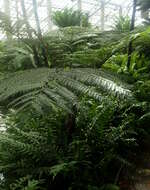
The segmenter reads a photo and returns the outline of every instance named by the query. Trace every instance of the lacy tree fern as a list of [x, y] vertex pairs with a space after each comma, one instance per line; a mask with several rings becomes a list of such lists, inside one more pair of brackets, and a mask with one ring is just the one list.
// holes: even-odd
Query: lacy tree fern
[[31, 105], [36, 109], [42, 111], [43, 105], [53, 108], [60, 107], [68, 111], [71, 110], [72, 105], [77, 104], [77, 96], [81, 94], [87, 95], [100, 101], [102, 101], [104, 97], [104, 91], [107, 95], [109, 94], [116, 95], [121, 98], [127, 97], [131, 97], [132, 95], [131, 91], [118, 80], [118, 84], [111, 79], [114, 78], [107, 73], [103, 71], [99, 72], [92, 69], [74, 69], [68, 70], [58, 69], [38, 68], [40, 69], [35, 69], [17, 72], [4, 79], [0, 82], [0, 99], [1, 103], [7, 104], [12, 107], [22, 109], [26, 108]]
[[53, 20], [55, 24], [59, 27], [77, 26], [83, 25], [81, 26], [85, 27], [89, 27], [90, 26], [88, 14], [84, 14], [79, 11], [75, 11], [71, 9], [67, 9], [67, 8], [62, 11], [56, 11], [53, 16]]

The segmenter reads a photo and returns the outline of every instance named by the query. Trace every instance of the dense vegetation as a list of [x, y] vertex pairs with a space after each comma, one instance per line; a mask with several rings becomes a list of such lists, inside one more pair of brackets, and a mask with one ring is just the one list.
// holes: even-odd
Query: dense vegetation
[[83, 14], [83, 13], [79, 11], [75, 11], [71, 9], [67, 9], [67, 8], [62, 11], [56, 11], [53, 16], [54, 24], [55, 22], [56, 26], [64, 28], [63, 27], [75, 26], [90, 27], [89, 19], [88, 14]]
[[[130, 33], [130, 19], [127, 17], [122, 17], [117, 20], [115, 26], [112, 31], [101, 32], [91, 27], [89, 28], [79, 27], [81, 19], [77, 18], [78, 23], [74, 26], [68, 27], [72, 21], [62, 22], [63, 18], [74, 13], [66, 10], [62, 13], [59, 12], [55, 13], [55, 20], [59, 20], [61, 28], [48, 34], [43, 36], [40, 30], [36, 31], [30, 28], [28, 21], [25, 18], [14, 24], [1, 12], [1, 26], [4, 32], [11, 34], [11, 38], [0, 42], [0, 90], [1, 124], [2, 129], [0, 135], [0, 189], [4, 190], [45, 190], [50, 189], [55, 190], [59, 189], [64, 190], [126, 190], [133, 186], [136, 176], [141, 168], [141, 154], [148, 153], [150, 132], [149, 126], [150, 118], [150, 56], [149, 52], [150, 46], [150, 28], [146, 26], [136, 28]], [[129, 67], [126, 66], [129, 58], [129, 42], [132, 43], [132, 47], [131, 58]], [[145, 10], [145, 4], [140, 4], [142, 9]]]

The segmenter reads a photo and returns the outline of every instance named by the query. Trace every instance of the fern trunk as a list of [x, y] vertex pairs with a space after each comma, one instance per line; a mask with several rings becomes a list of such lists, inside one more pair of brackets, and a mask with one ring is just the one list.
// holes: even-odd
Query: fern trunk
[[47, 10], [48, 22], [48, 26], [50, 32], [52, 29], [52, 4], [51, 0], [47, 0]]
[[[25, 6], [25, 1], [23, 0], [21, 0], [21, 6], [24, 19], [24, 20], [26, 27], [29, 39], [32, 40], [33, 40], [32, 34], [28, 20], [28, 19]], [[32, 49], [33, 51], [35, 64], [39, 66], [40, 64], [38, 53], [36, 49], [35, 45], [32, 45]]]
[[105, 19], [104, 21], [105, 15], [105, 0], [101, 0], [101, 30], [104, 31], [105, 25]]
[[[4, 4], [4, 11], [7, 16], [9, 19], [10, 20], [11, 20], [11, 16], [10, 5], [10, 0], [3, 0]], [[6, 32], [7, 39], [10, 40], [12, 39], [12, 34], [10, 32]]]
[[[133, 5], [132, 20], [131, 21], [130, 32], [134, 30], [135, 26], [135, 18], [136, 14], [137, 0], [133, 0]], [[132, 40], [130, 40], [128, 48], [128, 60], [127, 65], [128, 71], [130, 66], [131, 61], [131, 57], [133, 49], [132, 46]]]
[[48, 58], [45, 45], [43, 39], [42, 33], [40, 25], [40, 22], [38, 14], [38, 10], [36, 9], [38, 9], [37, 2], [36, 0], [32, 0], [33, 5], [33, 9], [36, 23], [38, 33], [38, 37], [41, 43], [42, 47], [42, 54], [44, 59], [45, 65], [46, 66], [50, 65], [48, 63]]

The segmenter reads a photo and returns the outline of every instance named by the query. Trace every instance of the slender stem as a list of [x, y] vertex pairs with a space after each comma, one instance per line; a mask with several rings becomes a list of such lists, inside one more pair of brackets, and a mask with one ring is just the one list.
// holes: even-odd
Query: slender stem
[[122, 164], [118, 171], [116, 176], [115, 179], [114, 184], [117, 185], [120, 175], [121, 172], [123, 168], [123, 164]]
[[[10, 4], [10, 0], [3, 0], [4, 2], [4, 11], [8, 18], [10, 23], [9, 23], [11, 26], [11, 17]], [[11, 40], [12, 38], [12, 36], [10, 32], [8, 31], [6, 31], [6, 35], [8, 40]]]
[[104, 31], [105, 27], [105, 0], [101, 0], [101, 30]]
[[[30, 24], [29, 24], [27, 15], [26, 11], [25, 4], [24, 0], [21, 0], [21, 6], [23, 14], [24, 20], [27, 30], [28, 36], [30, 40], [33, 40], [32, 33], [30, 28]], [[39, 66], [40, 64], [38, 53], [35, 46], [36, 45], [32, 45], [33, 52], [34, 56], [35, 64]]]
[[48, 59], [46, 51], [46, 49], [43, 38], [41, 29], [40, 24], [40, 22], [38, 14], [38, 9], [37, 0], [32, 0], [33, 5], [33, 9], [36, 23], [38, 33], [38, 37], [41, 43], [42, 49], [41, 47], [42, 51], [42, 54], [44, 59], [45, 65], [46, 66], [50, 65], [48, 63]]
[[[130, 28], [130, 32], [134, 30], [135, 26], [135, 18], [136, 14], [137, 0], [133, 0], [133, 10], [131, 24]], [[128, 58], [127, 67], [129, 71], [131, 61], [131, 57], [133, 50], [132, 44], [132, 40], [130, 39], [129, 45], [128, 48]]]
[[52, 4], [51, 0], [47, 0], [47, 10], [48, 22], [48, 26], [50, 32], [52, 29]]

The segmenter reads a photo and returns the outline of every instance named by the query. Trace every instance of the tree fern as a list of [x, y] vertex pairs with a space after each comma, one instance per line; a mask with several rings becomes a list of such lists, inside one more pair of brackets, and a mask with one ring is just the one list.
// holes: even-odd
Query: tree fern
[[78, 95], [87, 95], [100, 101], [102, 101], [104, 97], [103, 91], [108, 95], [112, 95], [117, 96], [120, 98], [128, 98], [132, 97], [131, 91], [124, 85], [120, 83], [118, 79], [118, 83], [112, 80], [104, 70], [99, 72], [92, 69], [69, 69], [68, 71], [63, 69], [58, 69], [38, 68], [40, 69], [35, 69], [18, 72], [12, 74], [0, 82], [0, 100], [2, 104], [8, 105], [15, 108], [24, 109], [31, 105], [36, 108], [42, 111], [43, 105], [53, 108], [61, 108], [68, 111], [72, 111], [71, 110], [72, 105], [76, 104], [78, 99]]
[[81, 21], [82, 22], [82, 26], [85, 27], [89, 27], [90, 25], [89, 21], [88, 14], [84, 14], [78, 11], [74, 11], [71, 9], [67, 9], [67, 8], [62, 11], [56, 11], [53, 15], [53, 20], [55, 24], [59, 27], [77, 26], [80, 26]]

